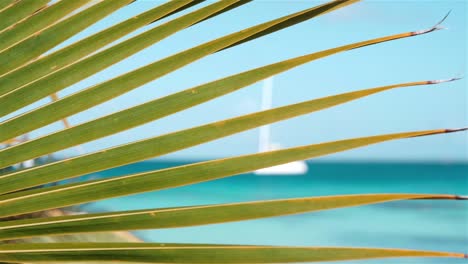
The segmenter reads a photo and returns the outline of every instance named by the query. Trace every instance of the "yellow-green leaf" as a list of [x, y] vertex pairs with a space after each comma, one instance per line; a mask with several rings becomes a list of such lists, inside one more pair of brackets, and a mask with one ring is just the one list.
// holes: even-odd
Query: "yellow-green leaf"
[[[342, 140], [254, 154], [224, 159], [215, 160], [161, 170], [119, 177], [58, 186], [8, 194], [0, 196], [0, 217], [3, 217], [61, 207], [109, 198], [181, 186], [225, 177], [294, 161], [307, 159], [392, 140], [413, 137], [454, 132], [460, 130], [449, 130], [443, 129], [391, 134]], [[90, 165], [81, 165], [82, 167], [93, 166], [102, 162], [110, 162], [107, 158], [100, 160], [101, 156], [105, 158], [106, 150], [95, 157]], [[67, 167], [51, 174], [58, 173], [55, 177], [60, 178]], [[121, 155], [136, 155], [136, 152], [124, 150]], [[201, 134], [192, 133], [187, 135], [188, 138], [198, 138]], [[10, 177], [18, 181], [24, 180], [18, 175]], [[73, 163], [73, 159], [62, 161], [62, 164]], [[217, 131], [217, 126], [211, 126], [211, 131]], [[202, 133], [214, 134], [209, 130]], [[180, 138], [179, 141], [192, 140]], [[218, 124], [219, 128], [223, 126], [222, 122]], [[174, 144], [181, 144], [181, 142], [174, 142]], [[42, 178], [36, 174], [36, 178]]]
[[102, 0], [94, 5], [74, 15], [36, 33], [16, 44], [4, 50], [0, 51], [0, 75], [12, 70], [36, 58], [43, 53], [54, 47], [67, 39], [115, 11], [131, 2], [133, 0]]
[[4, 11], [2, 10], [5, 9], [6, 9], [11, 6], [17, 1], [15, 0], [4, 0], [0, 1], [0, 12]]
[[0, 32], [0, 51], [12, 45], [17, 42], [22, 40], [32, 34], [50, 25], [64, 17], [73, 11], [81, 7], [89, 2], [90, 0], [62, 0], [54, 4], [49, 6], [42, 10], [36, 14], [16, 24], [12, 27]]
[[108, 44], [154, 21], [156, 21], [172, 14], [190, 7], [194, 4], [198, 3], [202, 0], [180, 0], [178, 1], [170, 1], [124, 21], [76, 42], [57, 51], [39, 58], [32, 62], [14, 70], [0, 77], [0, 96], [1, 96], [50, 73], [56, 71], [81, 59], [98, 50]]
[[[0, 31], [13, 25], [25, 18], [31, 15], [35, 12], [46, 6], [50, 0], [24, 0], [20, 1], [16, 1], [10, 5], [6, 5], [0, 12]], [[9, 4], [13, 1], [8, 1], [1, 0], [6, 3], [1, 5]]]
[[453, 195], [419, 194], [366, 194], [364, 195], [353, 195], [331, 196], [301, 198], [277, 200], [248, 202], [228, 204], [197, 206], [141, 210], [66, 216], [0, 222], [0, 239], [14, 239], [24, 237], [95, 232], [126, 230], [153, 229], [162, 228], [172, 228], [238, 221], [310, 212], [394, 201], [412, 199], [459, 199]]
[[[242, 0], [227, 0], [218, 2], [177, 19], [144, 33], [67, 67], [53, 73], [37, 81], [22, 87], [0, 97], [0, 117], [8, 114], [38, 100], [64, 88], [95, 73], [97, 69], [101, 70], [133, 53], [158, 41], [215, 13], [219, 13], [222, 9], [238, 3]], [[252, 37], [267, 31], [279, 25], [283, 28], [304, 21], [304, 16], [311, 18], [324, 14], [330, 9], [336, 9], [338, 5], [343, 7], [356, 0], [344, 0], [331, 2], [325, 5], [328, 9], [321, 6], [312, 8], [257, 25], [208, 42], [165, 58], [133, 71], [87, 89], [77, 94], [93, 93], [93, 105], [106, 101], [174, 71], [195, 61]], [[85, 105], [89, 108], [87, 101]]]
[[[342, 94], [321, 98], [240, 117], [213, 123], [137, 142], [76, 158], [71, 161], [56, 163], [30, 170], [0, 176], [0, 193], [8, 192], [68, 178], [130, 163], [165, 154], [200, 144], [246, 130], [270, 123], [279, 121], [320, 110], [393, 88], [427, 84], [431, 81], [423, 81], [381, 87]], [[99, 127], [101, 121], [86, 123], [77, 127], [6, 149], [0, 150], [0, 168], [5, 167], [44, 154], [50, 153], [68, 146], [72, 146], [112, 131], [111, 124], [116, 130], [124, 128], [128, 125], [137, 124], [148, 119], [152, 119], [152, 115], [158, 118], [158, 113], [163, 115], [172, 109], [186, 106], [180, 103], [190, 104], [191, 99], [199, 97], [203, 101], [205, 92], [201, 89], [195, 89], [176, 94], [160, 101], [151, 102], [135, 108], [136, 116], [134, 116], [134, 110], [129, 110], [102, 118], [103, 122], [106, 126]], [[207, 96], [231, 89], [229, 83], [220, 82], [221, 87], [207, 87]], [[99, 163], [93, 160], [99, 156]], [[240, 84], [244, 81], [233, 79]]]
[[32, 263], [58, 261], [65, 262], [88, 261], [128, 261], [150, 263], [258, 263], [285, 263], [314, 262], [384, 258], [415, 257], [430, 257], [463, 258], [464, 254], [443, 252], [412, 250], [367, 248], [312, 247], [287, 247], [265, 246], [225, 246], [221, 245], [213, 246], [201, 246], [196, 244], [180, 246], [163, 246], [159, 243], [47, 243], [42, 244], [22, 244], [0, 245], [0, 261], [9, 262], [23, 262]]

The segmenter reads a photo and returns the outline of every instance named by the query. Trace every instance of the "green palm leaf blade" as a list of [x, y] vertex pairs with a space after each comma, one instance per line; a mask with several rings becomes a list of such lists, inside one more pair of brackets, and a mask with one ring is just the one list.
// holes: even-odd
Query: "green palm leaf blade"
[[[165, 116], [228, 93], [268, 77], [285, 71], [314, 60], [362, 47], [407, 37], [415, 36], [414, 32], [408, 32], [394, 35], [368, 40], [346, 45], [290, 59], [251, 70], [202, 85], [160, 100], [155, 100], [150, 108], [148, 103], [128, 111], [126, 111], [103, 118], [115, 125], [114, 130], [110, 125], [100, 132], [82, 134], [83, 130], [87, 130], [100, 120], [77, 127], [62, 133], [66, 138], [64, 142], [68, 144], [78, 144], [127, 129]], [[153, 76], [158, 77], [169, 67], [162, 67], [155, 69], [150, 65], [141, 69], [137, 72], [133, 72], [67, 97], [1, 123], [0, 124], [0, 142], [13, 138], [76, 113], [83, 111], [95, 105], [103, 102], [137, 87], [149, 81]], [[6, 155], [4, 159], [0, 151], [0, 167], [13, 164], [18, 161], [7, 163], [6, 156], [12, 155]], [[77, 137], [77, 142], [70, 141], [69, 133], [81, 131], [79, 134], [84, 136]], [[40, 150], [34, 146], [35, 151], [22, 152], [32, 157], [47, 153], [33, 154]], [[67, 147], [63, 146], [55, 149], [42, 148], [42, 151], [53, 152]], [[201, 99], [206, 92], [214, 95], [205, 99], [196, 101], [197, 97]], [[164, 107], [154, 108], [152, 105], [164, 104]], [[60, 140], [54, 137], [55, 146], [59, 144]], [[162, 103], [172, 99], [173, 104]], [[139, 113], [137, 120], [132, 113]], [[14, 155], [17, 160], [22, 160], [20, 156]], [[119, 122], [125, 119], [130, 122]], [[132, 120], [127, 120], [130, 115]], [[125, 128], [117, 128], [121, 125]], [[48, 146], [52, 148], [53, 144]]]
[[12, 70], [36, 58], [40, 55], [91, 25], [112, 13], [122, 7], [129, 4], [133, 0], [102, 0], [94, 5], [78, 13], [43, 30], [0, 52], [0, 75]]
[[322, 15], [336, 10], [355, 3], [362, 0], [335, 0], [330, 2], [320, 5], [312, 9], [306, 10], [298, 14], [300, 15], [295, 16], [294, 20], [285, 20], [282, 22], [272, 26], [265, 30], [255, 34], [247, 38], [243, 39], [238, 42], [232, 44], [220, 50], [224, 50], [238, 45], [255, 39], [275, 32], [288, 27], [292, 26], [301, 22], [309, 20], [311, 18], [309, 13], [312, 11], [318, 15]]
[[267, 246], [221, 246], [201, 246], [196, 244], [181, 246], [162, 246], [156, 243], [48, 243], [28, 244], [0, 245], [0, 261], [34, 263], [56, 261], [66, 262], [85, 261], [127, 261], [149, 263], [257, 263], [287, 263], [356, 260], [380, 258], [417, 257], [463, 258], [464, 254], [443, 252], [412, 250], [367, 248], [314, 247], [289, 247]]
[[64, 17], [73, 11], [86, 4], [91, 0], [84, 0], [80, 1], [72, 0], [63, 0], [56, 3], [45, 8], [35, 15], [30, 17], [27, 19], [16, 24], [12, 27], [0, 32], [0, 51], [6, 48], [40, 30], [50, 25]]
[[6, 9], [16, 2], [16, 0], [4, 0], [0, 2], [0, 12], [1, 12], [4, 10], [2, 9]]
[[[434, 130], [400, 133], [349, 139], [273, 151], [204, 162], [144, 173], [107, 179], [90, 181], [81, 183], [71, 184], [14, 193], [0, 196], [0, 217], [4, 217], [26, 213], [61, 207], [115, 197], [169, 188], [202, 182], [248, 172], [263, 168], [300, 160], [326, 155], [351, 149], [396, 139], [437, 134], [455, 132], [460, 130]], [[135, 155], [134, 151], [128, 151], [128, 155]], [[200, 134], [192, 134], [191, 137], [198, 137]], [[97, 163], [103, 162], [97, 159], [93, 160]], [[216, 126], [212, 126], [211, 130], [216, 130]], [[41, 178], [38, 174], [36, 178]], [[73, 162], [69, 160], [64, 162]]]
[[54, 71], [58, 70], [83, 58], [95, 51], [116, 40], [148, 24], [190, 7], [200, 2], [199, 0], [181, 0], [179, 1], [171, 1], [163, 4], [122, 22], [74, 43], [50, 54], [40, 58], [33, 62], [16, 69], [0, 77], [0, 96], [5, 94]]
[[[0, 97], [0, 117], [8, 114], [38, 100], [64, 88], [95, 73], [97, 69], [102, 70], [102, 65], [109, 66], [113, 63], [117, 62], [120, 57], [124, 58], [127, 53], [134, 51], [141, 45], [146, 46], [155, 43], [154, 39], [162, 39], [194, 23], [192, 16], [199, 16], [199, 21], [219, 11], [214, 9], [220, 6], [227, 7], [240, 1], [232, 0], [217, 2], [207, 7], [212, 13], [208, 14], [204, 8], [194, 12], [189, 16], [185, 16], [163, 25], [159, 30], [145, 32], [133, 38], [76, 63], [53, 73], [33, 83], [27, 85]], [[163, 76], [195, 61], [241, 41], [279, 25], [290, 26], [296, 22], [304, 22], [304, 14], [311, 18], [327, 13], [327, 9], [320, 6], [302, 11], [267, 22], [242, 30], [203, 44], [158, 61], [151, 64], [92, 87], [84, 91], [95, 93], [94, 98], [100, 98], [104, 95], [96, 95], [97, 91], [106, 90], [105, 87], [113, 87], [117, 82], [120, 89], [112, 89], [113, 93], [107, 92], [105, 97], [100, 101], [108, 100], [138, 87], [139, 86]], [[343, 6], [356, 2], [355, 0], [341, 1]], [[337, 9], [337, 5], [333, 2], [328, 4], [331, 10]], [[152, 38], [148, 38], [147, 34], [156, 34]]]
[[[48, 4], [50, 0], [21, 0], [23, 1], [18, 1], [4, 9], [0, 10], [0, 31], [13, 25], [37, 11], [44, 7]], [[5, 1], [6, 5], [13, 1]]]
[[[51, 182], [53, 182], [126, 164], [166, 154], [221, 138], [266, 124], [279, 121], [331, 107], [380, 92], [395, 88], [416, 85], [422, 85], [432, 83], [431, 81], [418, 82], [399, 84], [352, 92], [316, 99], [239, 117], [216, 122], [136, 142], [89, 154], [69, 160], [53, 163], [46, 166], [40, 166], [30, 170], [15, 172], [0, 176], [0, 194], [6, 193]], [[94, 127], [90, 130], [81, 130], [82, 126], [78, 126], [78, 130], [66, 130], [57, 134], [35, 140], [0, 151], [0, 168], [40, 155], [42, 149], [46, 154], [58, 148], [62, 141], [62, 134], [71, 131], [74, 138], [82, 138], [89, 137], [88, 134], [98, 134], [104, 132], [96, 132]], [[112, 125], [123, 127], [125, 122], [134, 123], [142, 117], [133, 117], [132, 121], [120, 122]], [[163, 104], [160, 108], [169, 108], [174, 106]], [[192, 91], [188, 95], [193, 97]], [[110, 129], [104, 126], [104, 130]], [[75, 135], [75, 131], [81, 132]], [[104, 118], [105, 122], [109, 118]]]
[[49, 75], [37, 81], [24, 86], [0, 97], [0, 103], [4, 106], [0, 112], [0, 116], [7, 114], [53, 93], [65, 88], [110, 66], [161, 40], [212, 15], [221, 11], [230, 6], [240, 2], [249, 2], [244, 0], [227, 0], [225, 1], [219, 1], [181, 17], [173, 20], [121, 43], [100, 52], [96, 54], [56, 71]]
[[0, 239], [6, 240], [35, 236], [43, 236], [63, 234], [127, 230], [170, 228], [193, 226], [246, 220], [311, 212], [394, 201], [412, 199], [457, 199], [458, 197], [451, 195], [417, 194], [367, 194], [365, 195], [350, 195], [315, 197], [237, 203], [227, 204], [173, 208], [168, 208], [104, 213], [20, 220], [3, 222], [0, 223]]

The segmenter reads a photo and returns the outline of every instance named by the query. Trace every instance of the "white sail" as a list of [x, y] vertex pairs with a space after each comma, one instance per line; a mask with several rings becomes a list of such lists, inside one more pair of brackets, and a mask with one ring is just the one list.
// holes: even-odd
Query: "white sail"
[[[271, 77], [264, 81], [264, 84], [262, 88], [262, 93], [261, 110], [264, 111], [272, 108], [272, 96], [273, 78]], [[270, 143], [271, 145], [270, 134], [271, 136], [270, 129], [270, 125], [265, 125], [261, 127], [260, 126], [259, 137], [259, 142], [258, 151], [261, 152], [265, 152], [270, 150], [271, 148]]]
[[[297, 161], [266, 168], [255, 171], [255, 174], [262, 175], [298, 175], [305, 174], [308, 169], [307, 164], [303, 161]], [[271, 142], [271, 125], [266, 125], [261, 127], [260, 126], [259, 137], [259, 147], [258, 145], [259, 152], [265, 152], [277, 149], [279, 148], [279, 145]], [[264, 81], [264, 84], [262, 88], [262, 93], [261, 110], [267, 110], [272, 108], [273, 94], [273, 78], [271, 77]]]

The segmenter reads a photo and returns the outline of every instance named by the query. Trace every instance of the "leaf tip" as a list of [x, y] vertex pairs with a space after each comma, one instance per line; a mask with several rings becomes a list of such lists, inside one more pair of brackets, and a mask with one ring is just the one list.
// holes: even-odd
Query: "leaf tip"
[[462, 79], [464, 77], [454, 77], [452, 78], [446, 79], [434, 80], [428, 81], [428, 84], [436, 84], [455, 81]]
[[451, 133], [458, 132], [467, 131], [468, 129], [468, 127], [463, 127], [465, 128], [451, 129], [445, 129], [445, 133]]
[[420, 137], [432, 135], [444, 134], [451, 133], [460, 132], [468, 130], [468, 127], [462, 127], [464, 128], [450, 129], [442, 129], [429, 131], [425, 131], [428, 133], [425, 133], [413, 136], [409, 136], [409, 138]]
[[448, 29], [445, 27], [441, 26], [441, 25], [446, 19], [450, 14], [452, 10], [448, 10], [450, 11], [437, 23], [432, 27], [428, 29], [416, 31], [411, 32], [411, 35], [416, 36], [414, 35], [419, 35], [428, 33], [439, 30]]
[[[468, 196], [460, 195], [455, 195], [455, 200], [468, 200]], [[465, 256], [466, 258], [466, 253]]]

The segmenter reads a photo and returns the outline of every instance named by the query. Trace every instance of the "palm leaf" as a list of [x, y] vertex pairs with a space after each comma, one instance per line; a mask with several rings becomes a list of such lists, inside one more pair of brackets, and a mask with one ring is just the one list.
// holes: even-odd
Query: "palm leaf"
[[1, 1], [5, 2], [2, 10], [0, 10], [0, 31], [13, 25], [17, 22], [30, 16], [31, 14], [36, 12], [47, 5], [50, 0], [26, 0], [11, 2], [13, 1]]
[[386, 202], [411, 199], [461, 199], [460, 197], [449, 195], [419, 194], [374, 194], [372, 195], [351, 195], [320, 197], [248, 202], [241, 203], [201, 206], [197, 206], [129, 211], [79, 215], [11, 221], [0, 223], [0, 239], [14, 239], [23, 237], [94, 232], [128, 230], [186, 227], [191, 226], [247, 220], [269, 217], [311, 212]]
[[[102, 0], [94, 5], [43, 30], [36, 33], [16, 44], [4, 50], [0, 51], [0, 74], [3, 74], [20, 66], [36, 58], [43, 53], [59, 44], [70, 37], [79, 32], [120, 8], [130, 3], [133, 0]], [[32, 2], [36, 2], [36, 0], [32, 0]]]
[[[105, 169], [127, 164], [145, 159], [162, 155], [207, 142], [270, 123], [279, 121], [320, 110], [386, 90], [394, 88], [415, 85], [429, 84], [430, 80], [421, 82], [407, 83], [387, 86], [317, 99], [230, 119], [216, 122], [124, 145], [59, 162], [42, 166], [29, 170], [11, 173], [0, 176], [0, 194], [70, 178]], [[40, 155], [41, 149], [46, 149], [45, 153], [49, 153], [62, 148], [55, 147], [62, 142], [70, 142], [71, 135], [61, 136], [53, 133], [51, 136], [32, 141], [21, 145], [0, 151], [0, 168]], [[92, 131], [97, 130], [80, 130], [81, 126], [77, 126], [79, 134], [72, 134], [74, 138], [82, 138]], [[76, 142], [68, 146], [79, 144], [81, 142]], [[61, 137], [65, 141], [58, 141]], [[115, 116], [110, 116], [113, 121]], [[121, 120], [115, 120], [121, 124]], [[77, 131], [72, 128], [72, 132]], [[104, 127], [101, 131], [108, 128]]]
[[[174, 66], [173, 60], [180, 60], [177, 58], [183, 58], [190, 63], [192, 54], [199, 56], [200, 51], [196, 48], [163, 60], [147, 66], [135, 71], [116, 78], [112, 80], [67, 97], [61, 100], [20, 116], [9, 120], [0, 124], [0, 142], [14, 137], [74, 114], [85, 110], [100, 103], [104, 102], [140, 86], [152, 80], [161, 76], [166, 72], [177, 69], [180, 66]], [[188, 89], [184, 92], [175, 94], [171, 99], [177, 96], [176, 100], [189, 97], [192, 107], [195, 103], [193, 94], [201, 95], [200, 90], [224, 89], [228, 92], [236, 90], [229, 87], [236, 87], [240, 88], [256, 82], [270, 76], [277, 74], [306, 63], [339, 53], [362, 47], [407, 37], [416, 36], [413, 31], [364, 41], [346, 45], [335, 48], [313, 53], [272, 64], [206, 84], [206, 85]], [[140, 112], [143, 121], [145, 115], [150, 116], [155, 115], [151, 112], [144, 113]], [[156, 112], [167, 110], [167, 104], [163, 109], [159, 108]], [[5, 100], [15, 100], [6, 95]], [[176, 107], [177, 111], [184, 110]], [[120, 122], [122, 118], [116, 119]], [[116, 118], [115, 114], [111, 118]], [[187, 104], [186, 108], [191, 106]], [[14, 98], [14, 94], [10, 95]], [[0, 103], [2, 99], [0, 96]]]
[[356, 248], [316, 247], [285, 247], [263, 246], [224, 246], [220, 245], [212, 246], [187, 245], [181, 246], [166, 246], [155, 243], [64, 243], [57, 244], [52, 243], [48, 244], [32, 244], [0, 245], [0, 261], [25, 262], [29, 263], [59, 261], [135, 261], [149, 263], [288, 263], [329, 261], [403, 257], [442, 257], [463, 258], [464, 254], [424, 251], [388, 249]]
[[5, 1], [1, 1], [0, 4], [0, 12], [3, 12], [4, 9], [6, 9], [13, 4], [15, 4], [16, 0], [3, 0]]
[[134, 17], [126, 20], [120, 23], [63, 48], [48, 55], [42, 57], [33, 62], [16, 69], [0, 77], [0, 96], [1, 96], [50, 73], [56, 71], [81, 59], [98, 50], [108, 44], [152, 22], [157, 21], [179, 11], [181, 11], [199, 2], [192, 0], [181, 0], [179, 1], [172, 1], [156, 7]]
[[[77, 82], [119, 61], [179, 31], [214, 14], [231, 5], [237, 4], [240, 0], [227, 0], [218, 2], [195, 11], [187, 15], [164, 24], [152, 30], [143, 33], [131, 39], [118, 44], [110, 48], [56, 72], [28, 85], [24, 86], [5, 95], [0, 97], [0, 117], [8, 114]], [[178, 69], [186, 65], [220, 50], [243, 42], [246, 38], [250, 38], [265, 31], [271, 31], [272, 27], [285, 28], [277, 25], [291, 26], [295, 21], [300, 22], [304, 21], [304, 16], [311, 18], [325, 13], [330, 9], [336, 9], [336, 4], [332, 2], [327, 5], [328, 9], [315, 7], [280, 18], [219, 38], [166, 58], [83, 91], [83, 93], [95, 93], [94, 99], [105, 97], [100, 101], [105, 101]], [[106, 97], [96, 93], [112, 89], [113, 93], [107, 93]], [[343, 6], [355, 0], [344, 1]], [[114, 89], [116, 84], [121, 89]]]
[[23, 21], [18, 22], [18, 23], [4, 31], [0, 32], [0, 39], [2, 40], [0, 43], [0, 51], [27, 37], [32, 34], [48, 26], [61, 19], [67, 15], [71, 12], [81, 7], [89, 2], [90, 0], [77, 1], [75, 0], [63, 0], [55, 4], [49, 6], [45, 8], [36, 14]]
[[[182, 186], [217, 179], [289, 162], [316, 157], [393, 140], [461, 131], [467, 129], [449, 129], [429, 130], [354, 138], [202, 162], [155, 171], [47, 187], [41, 185], [80, 176], [184, 149], [260, 126], [302, 115], [396, 88], [440, 83], [445, 81], [420, 81], [390, 85], [324, 97], [203, 125], [24, 170], [4, 173], [0, 177], [0, 240], [23, 239], [17, 244], [0, 243], [0, 263], [40, 263], [69, 262], [101, 263], [107, 261], [159, 263], [291, 263], [399, 257], [436, 257], [467, 258], [464, 254], [441, 252], [389, 249], [321, 247], [283, 247], [232, 245], [88, 242], [81, 233], [159, 228], [171, 228], [229, 222], [412, 199], [446, 199], [465, 200], [466, 197], [447, 194], [366, 194], [303, 198], [183, 207], [62, 216], [12, 220], [20, 215], [115, 197]], [[199, 8], [193, 8], [204, 0], [187, 0], [169, 1], [52, 53], [51, 49], [98, 21], [133, 2], [129, 0], [104, 0], [96, 2], [64, 0], [54, 2], [46, 0], [5, 0], [0, 3], [0, 117], [12, 115], [11, 119], [0, 122], [0, 142], [14, 145], [0, 150], [0, 168], [9, 166], [114, 134], [184, 110], [235, 91], [266, 78], [312, 61], [342, 52], [384, 42], [428, 33], [440, 29], [439, 24], [427, 30], [413, 31], [350, 44], [304, 55], [242, 72], [170, 95], [72, 127], [66, 118], [119, 96], [203, 58], [347, 6], [359, 0], [335, 0], [281, 17], [201, 44], [60, 99], [56, 93], [182, 30], [251, 2], [247, 0], [225, 0], [208, 3]], [[63, 130], [19, 144], [16, 137], [60, 120], [66, 125]], [[165, 17], [165, 22], [117, 44], [112, 42]], [[49, 95], [53, 102], [26, 113], [22, 109]], [[63, 234], [74, 234], [76, 243], [50, 239]], [[54, 241], [58, 243], [36, 243], [31, 241]], [[187, 10], [174, 19], [169, 16]], [[19, 109], [23, 114], [13, 115]], [[39, 240], [28, 240], [29, 236]]]
[[[164, 189], [217, 179], [298, 160], [302, 160], [396, 139], [454, 132], [459, 130], [431, 130], [425, 131], [391, 134], [343, 140], [304, 146], [225, 159], [215, 160], [150, 172], [101, 180], [88, 181], [83, 183], [61, 185], [56, 187], [42, 188], [38, 190], [27, 191], [0, 196], [0, 217], [4, 217], [66, 206], [115, 197], [138, 193]], [[33, 174], [36, 178], [20, 179], [25, 176], [20, 174], [9, 177], [15, 179], [11, 184], [1, 185], [7, 193], [14, 190], [11, 186], [19, 186], [14, 182], [31, 182], [54, 177], [57, 181], [68, 171], [64, 168], [60, 170], [61, 174], [49, 171], [47, 175]], [[101, 161], [95, 157], [92, 164], [86, 165], [81, 164], [70, 171], [75, 172], [84, 168], [101, 166], [110, 160], [106, 158]], [[135, 155], [138, 153], [125, 148], [119, 155]], [[197, 138], [207, 132], [201, 134], [191, 133], [186, 137]], [[72, 164], [73, 160], [60, 162], [64, 164]], [[211, 126], [211, 130], [216, 132], [216, 126]], [[105, 151], [99, 155], [101, 159], [103, 153], [110, 153]], [[179, 144], [182, 139], [177, 139]]]

